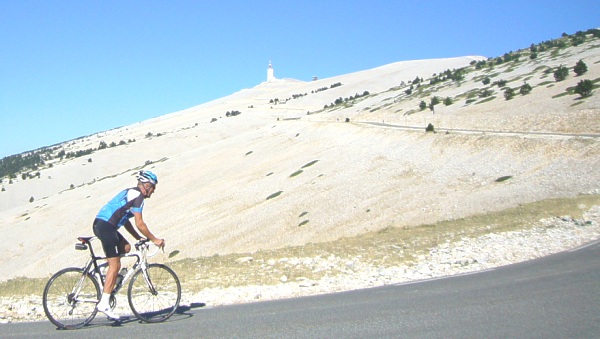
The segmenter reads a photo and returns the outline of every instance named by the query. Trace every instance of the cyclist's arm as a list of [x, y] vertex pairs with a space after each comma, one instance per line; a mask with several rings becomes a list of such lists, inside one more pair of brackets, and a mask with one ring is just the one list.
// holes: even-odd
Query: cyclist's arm
[[134, 217], [136, 226], [141, 233], [150, 240], [156, 245], [161, 247], [164, 246], [164, 239], [160, 239], [154, 236], [148, 228], [142, 217], [142, 213], [137, 212], [133, 212]]
[[127, 220], [123, 225], [128, 232], [137, 240], [139, 240], [143, 237], [139, 235], [139, 234], [135, 229], [129, 220]]

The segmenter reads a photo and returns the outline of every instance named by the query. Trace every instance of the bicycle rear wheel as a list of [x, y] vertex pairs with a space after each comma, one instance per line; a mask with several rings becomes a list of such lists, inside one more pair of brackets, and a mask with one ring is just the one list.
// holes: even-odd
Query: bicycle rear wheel
[[62, 329], [73, 329], [82, 327], [92, 321], [97, 312], [96, 305], [101, 295], [101, 290], [97, 281], [89, 273], [84, 273], [83, 269], [71, 267], [63, 269], [52, 276], [46, 285], [43, 294], [43, 305], [45, 314], [52, 323]]
[[164, 321], [173, 315], [178, 308], [181, 296], [181, 288], [179, 279], [172, 269], [162, 264], [150, 264], [146, 271], [140, 270], [133, 276], [128, 288], [128, 299], [132, 312], [142, 321], [153, 323]]

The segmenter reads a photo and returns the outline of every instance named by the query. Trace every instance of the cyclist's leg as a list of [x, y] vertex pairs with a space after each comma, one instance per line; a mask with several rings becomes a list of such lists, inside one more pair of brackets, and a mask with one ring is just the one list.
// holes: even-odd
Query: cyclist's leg
[[118, 273], [121, 267], [120, 254], [127, 250], [129, 244], [125, 238], [117, 231], [117, 227], [105, 221], [96, 218], [93, 229], [95, 234], [100, 240], [107, 259], [108, 267], [103, 288], [104, 293], [109, 294], [113, 291]]
[[97, 309], [103, 313], [108, 317], [114, 319], [119, 319], [121, 316], [114, 312], [110, 306], [110, 300], [111, 294], [116, 282], [117, 275], [120, 269], [121, 264], [119, 255], [118, 257], [113, 257], [107, 258], [108, 268], [105, 279], [105, 282], [102, 295], [100, 300], [97, 305]]
[[129, 253], [131, 249], [131, 245], [119, 232], [118, 235], [120, 240], [119, 245], [119, 253], [123, 254], [128, 253]]
[[114, 289], [118, 273], [121, 267], [121, 262], [119, 256], [107, 258], [108, 268], [105, 279], [105, 284], [103, 290], [103, 294], [107, 294], [110, 295]]
[[101, 240], [104, 251], [107, 258], [108, 268], [105, 278], [103, 289], [103, 293], [100, 301], [97, 306], [97, 308], [111, 318], [119, 318], [119, 316], [111, 311], [109, 304], [110, 296], [114, 288], [119, 270], [121, 266], [119, 248], [123, 238], [118, 232], [116, 227], [102, 220], [96, 219], [93, 227], [95, 235]]

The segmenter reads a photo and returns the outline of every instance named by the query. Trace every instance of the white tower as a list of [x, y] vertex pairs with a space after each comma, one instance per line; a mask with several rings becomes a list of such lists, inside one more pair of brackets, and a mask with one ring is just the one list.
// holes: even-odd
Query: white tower
[[275, 79], [274, 75], [274, 71], [272, 67], [271, 61], [269, 61], [269, 64], [267, 72], [267, 82], [270, 82], [274, 80]]

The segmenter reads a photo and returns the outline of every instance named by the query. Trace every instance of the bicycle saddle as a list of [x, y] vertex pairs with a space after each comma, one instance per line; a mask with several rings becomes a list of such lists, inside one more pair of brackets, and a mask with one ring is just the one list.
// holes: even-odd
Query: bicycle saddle
[[90, 236], [86, 237], [78, 237], [77, 239], [84, 243], [88, 243], [94, 238], [96, 237], [94, 236]]

